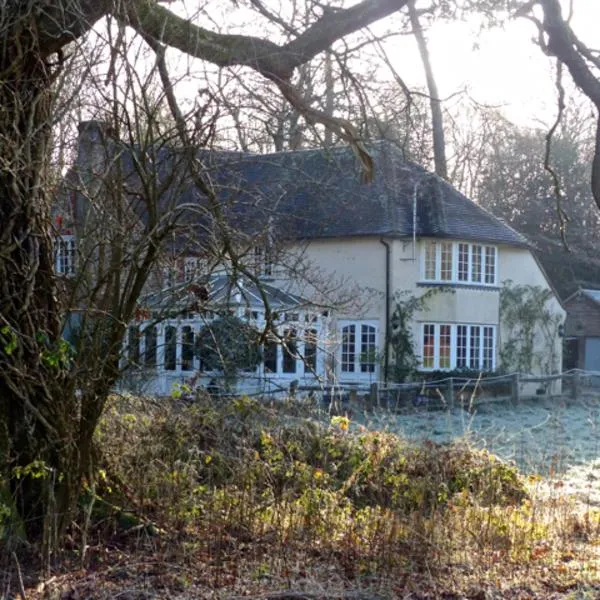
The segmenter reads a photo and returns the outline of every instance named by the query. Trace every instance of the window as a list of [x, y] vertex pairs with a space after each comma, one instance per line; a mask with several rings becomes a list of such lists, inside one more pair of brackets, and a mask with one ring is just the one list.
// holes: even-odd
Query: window
[[282, 367], [283, 373], [296, 373], [297, 342], [296, 337], [296, 330], [290, 329], [284, 333], [285, 342], [284, 345], [283, 362]]
[[470, 261], [469, 254], [469, 244], [463, 243], [458, 244], [458, 280], [461, 282], [469, 282], [469, 265]]
[[496, 281], [496, 248], [492, 246], [485, 246], [485, 284], [494, 284]]
[[435, 329], [435, 325], [431, 324], [427, 325], [424, 325], [423, 346], [423, 368], [434, 368], [435, 348], [435, 339], [434, 335]]
[[441, 261], [440, 270], [440, 279], [443, 281], [451, 281], [453, 278], [453, 246], [452, 242], [442, 242], [440, 245], [440, 257]]
[[75, 240], [74, 236], [59, 236], [55, 242], [55, 273], [69, 277], [75, 275], [75, 263], [76, 255]]
[[427, 323], [422, 325], [422, 348], [421, 367], [428, 370], [462, 368], [490, 371], [495, 368], [495, 346], [496, 326], [465, 325]]
[[200, 259], [196, 257], [185, 257], [183, 266], [184, 268], [184, 282], [191, 282], [198, 278], [200, 271], [201, 267], [200, 263]]
[[487, 246], [462, 242], [440, 241], [426, 241], [424, 249], [422, 268], [423, 281], [446, 283], [454, 283], [484, 285], [497, 285], [497, 248], [493, 246]]
[[342, 372], [354, 372], [355, 368], [355, 356], [356, 334], [356, 325], [348, 325], [342, 329], [342, 339], [341, 364]]
[[357, 322], [344, 325], [340, 328], [341, 336], [340, 361], [341, 373], [354, 373], [358, 375], [376, 374], [377, 360], [377, 328], [374, 324]]
[[261, 276], [269, 277], [273, 275], [273, 265], [272, 252], [270, 246], [254, 246], [253, 255], [254, 267], [256, 275]]
[[482, 280], [482, 246], [478, 245], [473, 245], [471, 251], [472, 258], [471, 261], [471, 281], [475, 283], [480, 283]]
[[376, 364], [376, 332], [375, 327], [369, 325], [361, 324], [361, 342], [360, 365], [360, 371], [363, 373], [374, 373]]
[[184, 371], [188, 371], [193, 370], [194, 348], [194, 333], [191, 326], [184, 326], [182, 329], [182, 338], [181, 361], [181, 369]]
[[494, 362], [494, 327], [483, 327], [483, 349], [482, 368], [485, 370], [492, 370]]
[[132, 325], [128, 327], [128, 361], [130, 365], [135, 366], [139, 365], [140, 355], [140, 330], [138, 326]]
[[480, 368], [481, 330], [480, 326], [470, 326], [470, 337], [469, 360], [469, 367], [474, 369], [478, 369]]
[[425, 247], [425, 279], [430, 280], [436, 280], [436, 269], [437, 257], [436, 259], [437, 244], [434, 242], [428, 242]]
[[278, 344], [274, 341], [270, 341], [265, 344], [263, 353], [264, 359], [263, 358], [265, 372], [276, 373], [277, 371], [277, 352]]
[[449, 369], [451, 364], [451, 325], [439, 325], [439, 369]]
[[151, 368], [156, 367], [157, 359], [157, 328], [154, 326], [145, 328], [144, 333], [144, 340], [145, 344], [144, 355], [144, 362], [146, 367]]
[[164, 369], [173, 371], [176, 370], [176, 361], [177, 339], [177, 329], [173, 326], [168, 326], [165, 330], [165, 342], [164, 365]]
[[456, 352], [456, 368], [466, 368], [467, 364], [467, 350], [468, 346], [467, 335], [468, 327], [464, 325], [457, 325]]
[[313, 329], [305, 331], [304, 358], [305, 372], [312, 372], [316, 371], [317, 363], [317, 330]]

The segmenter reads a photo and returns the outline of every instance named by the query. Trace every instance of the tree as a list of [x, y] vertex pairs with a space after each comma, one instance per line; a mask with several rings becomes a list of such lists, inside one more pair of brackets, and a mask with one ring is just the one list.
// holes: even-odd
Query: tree
[[[593, 200], [589, 186], [591, 156], [593, 152], [593, 132], [585, 126], [585, 112], [579, 109], [565, 112], [561, 126], [553, 136], [549, 157], [556, 180], [546, 169], [544, 163], [547, 133], [543, 131], [518, 128], [497, 115], [488, 121], [486, 140], [477, 155], [478, 168], [474, 178], [474, 195], [482, 205], [526, 236], [536, 247], [538, 256], [562, 298], [574, 292], [580, 285], [598, 278], [596, 241], [600, 232], [600, 215]], [[555, 180], [560, 184], [560, 209], [555, 196]], [[556, 215], [561, 210], [562, 221]]]
[[208, 324], [200, 331], [196, 344], [196, 354], [202, 361], [207, 370], [215, 370], [221, 372], [227, 384], [233, 382], [240, 370], [254, 370], [260, 362], [261, 357], [260, 332], [251, 326], [236, 317], [225, 315]]
[[[157, 55], [157, 66], [181, 141], [194, 154], [195, 146], [173, 94], [164, 53], [166, 44], [221, 67], [236, 65], [247, 66], [275, 84], [281, 92], [307, 119], [323, 121], [341, 137], [353, 143], [367, 170], [371, 169], [368, 155], [362, 149], [350, 123], [324, 115], [306, 104], [291, 82], [294, 70], [339, 39], [399, 9], [405, 2], [394, 0], [367, 0], [348, 9], [323, 13], [290, 41], [280, 46], [270, 40], [248, 36], [214, 33], [182, 19], [153, 0], [132, 0], [117, 4], [108, 1], [66, 0], [59, 2], [12, 2], [2, 8], [2, 52], [0, 62], [4, 74], [0, 94], [0, 128], [2, 169], [0, 173], [0, 261], [2, 340], [0, 359], [0, 456], [3, 478], [9, 482], [16, 506], [31, 540], [43, 539], [48, 550], [55, 545], [69, 523], [83, 477], [90, 472], [92, 460], [92, 438], [108, 392], [118, 376], [118, 355], [126, 324], [133, 318], [138, 297], [159, 256], [160, 247], [175, 223], [154, 228], [152, 235], [130, 257], [138, 268], [123, 274], [126, 236], [132, 231], [117, 196], [112, 215], [117, 226], [104, 243], [110, 247], [109, 265], [94, 291], [111, 305], [112, 321], [84, 334], [101, 339], [105, 357], [93, 379], [78, 390], [75, 370], [67, 360], [48, 360], [59, 349], [64, 308], [59, 300], [53, 269], [53, 248], [50, 221], [51, 186], [50, 172], [52, 110], [57, 76], [68, 63], [67, 52], [77, 52], [76, 44], [102, 17], [111, 17], [120, 24], [119, 36], [126, 26], [137, 32]], [[16, 477], [31, 464], [42, 464], [46, 477]], [[211, 199], [211, 190], [198, 172], [193, 181]], [[112, 77], [115, 87], [121, 81]]]

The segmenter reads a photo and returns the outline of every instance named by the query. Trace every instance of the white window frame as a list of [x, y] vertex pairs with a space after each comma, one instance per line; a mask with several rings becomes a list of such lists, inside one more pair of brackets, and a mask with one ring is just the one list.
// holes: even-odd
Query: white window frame
[[[422, 244], [420, 255], [420, 283], [435, 283], [447, 285], [456, 285], [486, 287], [497, 287], [499, 279], [498, 268], [498, 247], [490, 244], [464, 241], [454, 241], [442, 239], [425, 239]], [[477, 247], [480, 251], [481, 261], [479, 265], [479, 280], [474, 279], [475, 251]], [[450, 249], [451, 255], [451, 273], [446, 269], [442, 270], [442, 255], [447, 254]], [[464, 278], [464, 246], [467, 246], [467, 259], [466, 279], [460, 277], [461, 273]], [[463, 246], [463, 261], [460, 254], [461, 246]], [[432, 256], [435, 260], [432, 268]]]
[[274, 276], [274, 269], [275, 269], [273, 257], [273, 249], [271, 244], [262, 244], [254, 247], [252, 251], [253, 253], [253, 263], [256, 276], [264, 278], [270, 278]]
[[183, 263], [183, 277], [185, 282], [192, 282], [197, 279], [200, 273], [201, 265], [201, 259], [197, 257], [189, 256], [184, 258]]
[[73, 277], [76, 272], [76, 243], [75, 236], [71, 235], [61, 235], [56, 238], [54, 252], [54, 265], [56, 274], [57, 274], [67, 277]]
[[[122, 365], [126, 365], [132, 351], [139, 355], [139, 366], [152, 371], [158, 376], [191, 376], [194, 371], [203, 376], [218, 376], [222, 373], [217, 370], [204, 369], [195, 351], [196, 337], [205, 326], [218, 317], [217, 315], [206, 316], [192, 315], [188, 318], [166, 319], [160, 323], [147, 320], [132, 322], [129, 328], [136, 327], [139, 331], [138, 347], [130, 351], [131, 336], [129, 330], [123, 341]], [[281, 324], [276, 328], [277, 336], [284, 336], [286, 331], [293, 329], [295, 333], [295, 370], [287, 372], [283, 370], [285, 350], [279, 340], [275, 337], [275, 371], [265, 370], [264, 360], [254, 369], [245, 372], [246, 375], [262, 376], [285, 380], [291, 380], [306, 376], [311, 377], [321, 377], [325, 364], [324, 337], [328, 331], [319, 319], [309, 318], [305, 328], [299, 324], [306, 320], [303, 312], [293, 311], [299, 320], [293, 323], [287, 322]], [[315, 369], [311, 369], [306, 366], [303, 359], [306, 349], [307, 332], [311, 332], [311, 340], [313, 344]], [[187, 356], [184, 351], [185, 331], [193, 337], [189, 340], [194, 346], [193, 356]], [[146, 350], [146, 331], [151, 328], [155, 333], [155, 348]], [[166, 332], [171, 327], [174, 337], [170, 340], [172, 345], [168, 347]], [[257, 311], [259, 327], [264, 325], [264, 313]], [[169, 353], [174, 362], [170, 361], [171, 368], [166, 368], [166, 360]], [[241, 315], [248, 321], [248, 315]]]
[[[341, 380], [377, 380], [379, 371], [378, 357], [379, 351], [379, 324], [377, 320], [339, 320], [337, 326], [339, 339], [338, 358], [339, 374]], [[354, 347], [351, 352], [352, 358], [351, 363], [344, 359], [344, 329], [351, 326], [355, 326]], [[363, 347], [365, 342], [364, 335], [369, 336], [374, 336], [374, 340], [368, 340], [368, 345], [373, 348], [375, 354], [372, 361], [361, 360], [364, 355]], [[346, 368], [352, 364], [352, 370]], [[362, 328], [370, 328], [366, 331]]]
[[[485, 372], [496, 370], [497, 361], [497, 332], [498, 326], [494, 324], [475, 324], [457, 323], [428, 322], [420, 324], [419, 351], [420, 349], [421, 364], [419, 371], [447, 371], [461, 368], [477, 370]], [[441, 366], [440, 345], [440, 335], [443, 328], [450, 327], [450, 366]], [[424, 343], [426, 330], [430, 336], [431, 328], [433, 328], [434, 349], [433, 356], [433, 366], [424, 366], [425, 347]], [[464, 331], [467, 339], [463, 339], [464, 343], [461, 347], [464, 351], [465, 364], [458, 366], [459, 350], [458, 346], [459, 336]], [[477, 348], [477, 355], [472, 355], [472, 349]], [[477, 331], [477, 338], [472, 337]], [[491, 358], [489, 353], [491, 348]]]

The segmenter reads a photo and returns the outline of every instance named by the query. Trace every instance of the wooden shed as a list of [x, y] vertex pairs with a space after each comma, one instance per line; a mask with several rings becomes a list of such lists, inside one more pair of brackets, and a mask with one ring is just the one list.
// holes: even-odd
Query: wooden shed
[[565, 350], [563, 356], [563, 366], [565, 370], [576, 368], [600, 372], [600, 290], [580, 289], [564, 301], [564, 306], [567, 312], [565, 327]]

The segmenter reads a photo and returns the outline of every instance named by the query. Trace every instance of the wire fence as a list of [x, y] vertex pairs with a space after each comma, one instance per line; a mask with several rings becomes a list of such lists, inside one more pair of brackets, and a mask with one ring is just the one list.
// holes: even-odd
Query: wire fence
[[[283, 382], [276, 379], [246, 379], [244, 395], [252, 397], [295, 397], [316, 399], [326, 404], [362, 404], [364, 409], [382, 408], [394, 411], [414, 407], [423, 407], [434, 409], [461, 407], [471, 409], [479, 405], [496, 402], [517, 404], [520, 400], [562, 398], [566, 396], [575, 399], [600, 392], [600, 372], [596, 372], [573, 369], [562, 373], [546, 376], [535, 376], [513, 373], [491, 376], [480, 375], [476, 377], [448, 377], [431, 380], [426, 379], [405, 383], [392, 383], [376, 381], [349, 383], [340, 382], [304, 385], [297, 380]], [[223, 396], [239, 395], [239, 391], [234, 394], [215, 389], [213, 394]]]

